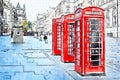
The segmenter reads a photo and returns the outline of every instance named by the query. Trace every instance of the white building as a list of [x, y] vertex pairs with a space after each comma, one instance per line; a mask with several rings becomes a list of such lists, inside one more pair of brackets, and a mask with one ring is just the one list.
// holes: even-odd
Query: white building
[[[110, 36], [117, 37], [117, 27], [119, 31], [118, 30], [118, 35], [120, 38], [120, 0], [119, 0], [118, 13], [118, 18], [117, 15], [117, 0], [103, 0], [103, 2], [99, 3], [99, 6], [103, 8], [105, 11], [105, 21], [106, 33], [108, 36], [112, 35]], [[117, 18], [118, 20], [118, 26], [117, 23]], [[98, 5], [98, 1], [97, 4], [95, 5]]]
[[37, 17], [35, 30], [36, 32], [43, 33], [44, 32], [44, 28], [46, 17], [46, 15], [44, 14], [37, 14]]
[[11, 14], [11, 18], [12, 26], [17, 26], [18, 21], [17, 12], [16, 8], [13, 6], [12, 7]]
[[16, 26], [18, 21], [17, 15], [17, 11], [15, 7], [14, 7], [10, 1], [11, 0], [3, 0], [4, 2], [4, 4], [3, 8], [4, 6], [3, 15], [3, 32], [5, 33], [9, 33], [10, 34], [13, 26]]
[[[42, 18], [41, 15], [37, 15], [38, 16], [41, 17], [41, 18], [39, 18], [37, 17], [37, 21], [36, 22], [37, 22], [36, 25], [37, 25], [37, 30], [39, 30], [38, 28], [40, 28], [40, 30], [43, 30], [44, 32], [52, 33], [52, 20], [53, 20], [53, 18], [61, 17], [62, 15], [65, 15], [70, 13], [74, 13], [74, 0], [63, 0], [55, 8], [51, 8], [45, 14], [42, 14]], [[41, 27], [41, 28], [40, 27]]]
[[45, 32], [52, 33], [52, 21], [54, 17], [55, 19], [55, 12], [54, 8], [52, 8], [48, 11], [48, 15], [46, 17], [45, 24], [44, 28]]
[[61, 17], [61, 15], [65, 15], [70, 13], [74, 13], [74, 6], [75, 4], [73, 0], [72, 1], [70, 0], [64, 0], [62, 1], [56, 6], [55, 11], [55, 17]]
[[12, 23], [11, 20], [12, 22], [11, 16], [12, 16], [11, 12], [12, 8], [12, 3], [11, 5], [10, 0], [4, 0], [4, 5], [3, 18], [3, 26], [4, 30], [3, 28], [3, 33], [10, 33], [12, 27]]
[[[118, 30], [119, 30], [118, 32], [119, 34], [118, 34], [120, 38], [120, 1], [120, 0], [118, 0], [118, 5], [119, 3], [118, 10], [118, 18], [117, 15], [117, 0], [75, 0], [75, 8], [81, 7], [82, 8], [90, 6], [97, 6], [103, 8], [105, 11], [105, 28], [106, 32], [105, 30], [106, 35], [110, 36], [117, 37], [117, 26], [118, 28], [119, 26]], [[117, 25], [117, 18], [118, 20], [118, 26]]]
[[43, 15], [46, 17], [44, 19], [40, 20], [38, 20], [39, 23], [39, 21], [41, 22], [42, 20], [42, 24], [38, 24], [40, 27], [40, 25], [44, 27], [44, 29], [46, 32], [49, 31], [51, 32], [52, 30], [52, 19], [55, 18], [61, 17], [61, 15], [69, 14], [70, 13], [74, 13], [75, 10], [80, 7], [82, 8], [90, 6], [97, 6], [103, 8], [105, 11], [105, 31], [106, 29], [105, 33], [109, 36], [112, 35], [110, 36], [116, 37], [117, 35], [117, 19], [119, 19], [118, 21], [119, 23], [118, 22], [119, 29], [118, 27], [119, 32], [119, 36], [120, 36], [120, 8], [119, 10], [120, 4], [120, 0], [118, 0], [119, 1], [118, 12], [118, 18], [117, 16], [117, 0], [63, 0], [49, 13], [49, 12], [48, 10], [47, 14]]
[[18, 3], [16, 7], [18, 20], [18, 25], [21, 25], [22, 23], [22, 21], [26, 20], [26, 8], [24, 3], [23, 8], [21, 7], [19, 3]]

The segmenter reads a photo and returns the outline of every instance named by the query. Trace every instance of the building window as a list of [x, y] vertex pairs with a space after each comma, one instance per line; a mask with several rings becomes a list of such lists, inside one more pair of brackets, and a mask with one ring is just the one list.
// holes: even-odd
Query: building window
[[115, 0], [109, 0], [109, 2], [113, 1]]
[[106, 21], [107, 27], [110, 27], [110, 11], [108, 9], [106, 12]]
[[106, 0], [106, 3], [110, 2], [108, 1], [110, 0]]
[[107, 10], [106, 15], [106, 19], [110, 20], [110, 14], [109, 16], [110, 12], [111, 11]]
[[68, 5], [66, 5], [66, 12], [68, 12], [69, 14], [70, 10], [70, 6]]
[[97, 0], [96, 3], [96, 5], [99, 5], [99, 2], [101, 1]]
[[117, 18], [115, 14], [113, 17], [114, 19], [114, 23], [116, 27], [117, 22], [116, 21]]
[[87, 2], [91, 5], [92, 5], [92, 1], [90, 0]]
[[102, 5], [104, 4], [104, 0], [101, 1]]
[[67, 2], [75, 2], [75, 0], [64, 0]]
[[25, 13], [21, 10], [20, 13], [21, 14]]
[[103, 0], [103, 4], [107, 3], [106, 2], [106, 0]]
[[117, 23], [117, 15], [116, 11], [117, 13], [116, 7], [114, 7], [112, 13], [113, 11], [112, 15], [112, 19], [113, 21], [112, 22], [114, 27], [116, 27]]
[[98, 5], [102, 5], [102, 2], [100, 1], [99, 0]]
[[19, 14], [20, 12], [18, 9], [17, 13]]
[[68, 12], [66, 13], [70, 13], [70, 9], [68, 7], [66, 11]]

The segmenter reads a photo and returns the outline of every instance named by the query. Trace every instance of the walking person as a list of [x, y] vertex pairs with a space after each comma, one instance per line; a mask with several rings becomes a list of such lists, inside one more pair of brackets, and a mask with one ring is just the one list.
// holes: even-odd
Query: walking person
[[13, 38], [13, 31], [11, 31], [11, 38]]
[[40, 35], [39, 40], [42, 41], [42, 33], [40, 33]]
[[47, 39], [47, 35], [44, 35], [44, 39], [45, 43], [48, 43]]

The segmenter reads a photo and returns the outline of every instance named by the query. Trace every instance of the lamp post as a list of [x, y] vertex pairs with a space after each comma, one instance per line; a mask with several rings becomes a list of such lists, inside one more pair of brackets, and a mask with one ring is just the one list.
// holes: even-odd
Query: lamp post
[[117, 1], [117, 38], [119, 37], [118, 33], [119, 35], [118, 26], [119, 28], [118, 23], [119, 25], [118, 20], [118, 8], [119, 4], [118, 6], [118, 0]]

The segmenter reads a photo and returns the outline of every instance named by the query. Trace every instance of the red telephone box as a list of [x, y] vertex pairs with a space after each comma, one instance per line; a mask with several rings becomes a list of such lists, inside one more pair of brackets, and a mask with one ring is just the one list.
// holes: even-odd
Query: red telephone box
[[59, 18], [55, 18], [57, 19], [53, 19], [52, 24], [52, 51], [54, 55], [61, 55], [61, 19]]
[[62, 25], [61, 24], [62, 28], [62, 32], [61, 30], [62, 34], [62, 37], [61, 35], [62, 39], [62, 49], [61, 60], [64, 62], [74, 62], [75, 57], [74, 59], [75, 55], [73, 53], [73, 49], [74, 35], [75, 31], [73, 30], [75, 29], [74, 26], [75, 21], [74, 18], [74, 14], [68, 14], [61, 17], [62, 23], [61, 21]]
[[99, 74], [105, 75], [105, 38], [104, 21], [104, 10], [98, 7], [86, 7], [88, 8], [81, 9], [77, 9], [75, 12], [75, 21], [76, 19], [75, 24], [75, 47], [76, 45], [74, 52], [76, 57], [75, 58], [75, 71], [76, 71], [82, 75]]

